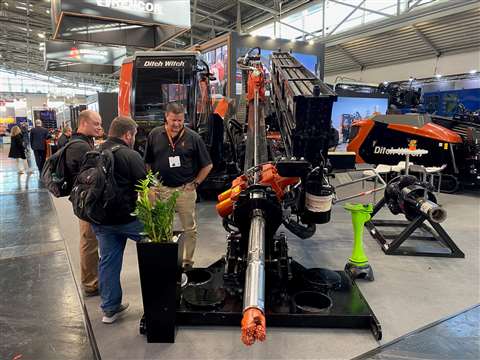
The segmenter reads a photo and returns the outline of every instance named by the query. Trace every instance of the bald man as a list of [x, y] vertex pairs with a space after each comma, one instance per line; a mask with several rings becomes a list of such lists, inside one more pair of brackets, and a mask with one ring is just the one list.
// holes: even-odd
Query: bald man
[[[70, 142], [77, 140], [83, 140], [70, 145], [65, 149], [65, 156], [66, 176], [73, 180], [68, 183], [73, 184], [75, 179], [79, 172], [85, 154], [94, 149], [94, 138], [100, 135], [102, 120], [100, 116], [97, 112], [90, 110], [86, 110], [81, 112], [78, 119], [79, 125], [76, 133], [72, 135]], [[80, 255], [81, 279], [84, 296], [94, 296], [98, 295], [98, 243], [90, 223], [79, 219], [80, 233]]]

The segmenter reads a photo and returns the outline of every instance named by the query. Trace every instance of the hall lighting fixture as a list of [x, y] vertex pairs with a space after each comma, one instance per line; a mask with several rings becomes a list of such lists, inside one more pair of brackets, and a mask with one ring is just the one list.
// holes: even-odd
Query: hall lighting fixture
[[477, 70], [475, 69], [473, 69], [469, 71], [470, 75], [471, 73], [472, 75], [477, 73]]
[[[384, 85], [388, 85], [390, 83], [388, 81], [384, 81], [383, 83]], [[413, 80], [413, 79], [412, 78], [412, 80]]]
[[435, 77], [438, 79], [442, 77], [442, 75], [440, 74], [435, 74]]
[[45, 38], [45, 34], [43, 33], [38, 33], [38, 37], [43, 38]]
[[291, 40], [292, 42], [296, 42], [296, 38], [292, 38]]
[[311, 45], [315, 44], [314, 43], [314, 40], [310, 40], [309, 43]]
[[415, 79], [413, 77], [409, 77], [409, 82], [411, 82]]

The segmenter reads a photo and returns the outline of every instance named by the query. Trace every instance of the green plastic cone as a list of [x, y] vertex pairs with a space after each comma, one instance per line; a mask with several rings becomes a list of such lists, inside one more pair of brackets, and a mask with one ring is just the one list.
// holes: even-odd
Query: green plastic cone
[[353, 246], [352, 253], [351, 257], [349, 258], [349, 262], [357, 266], [362, 266], [368, 264], [368, 259], [365, 253], [363, 246], [363, 238], [364, 224], [370, 220], [373, 209], [373, 205], [371, 204], [366, 205], [360, 204], [352, 204], [348, 203], [343, 207], [347, 210], [351, 212], [354, 236]]

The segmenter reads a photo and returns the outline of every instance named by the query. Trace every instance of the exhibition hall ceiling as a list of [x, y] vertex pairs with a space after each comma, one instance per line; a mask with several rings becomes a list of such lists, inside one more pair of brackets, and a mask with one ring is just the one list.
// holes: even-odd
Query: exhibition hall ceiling
[[[330, 75], [370, 67], [434, 56], [480, 49], [480, 10], [476, 0], [445, 1], [441, 0], [398, 0], [394, 9], [379, 9], [372, 0], [328, 0], [327, 9], [334, 6], [343, 7], [344, 14], [339, 16], [338, 24], [323, 29], [328, 36], [322, 37], [321, 29], [301, 32], [297, 40], [326, 42], [325, 74]], [[53, 37], [51, 17], [51, 5], [49, 0], [0, 0], [0, 68], [12, 71], [22, 71], [43, 74], [75, 82], [102, 86], [108, 89], [116, 87], [118, 74], [100, 74], [53, 72], [45, 72], [44, 53], [45, 41]], [[191, 0], [191, 30], [183, 33], [162, 45], [161, 50], [183, 49], [192, 45], [204, 42], [233, 30], [245, 33], [250, 33], [276, 21], [291, 30], [303, 26], [298, 23], [283, 24], [291, 14], [300, 14], [300, 18], [314, 7], [323, 7], [324, 0], [259, 1], [249, 0]], [[379, 20], [343, 31], [342, 27], [348, 22], [369, 14], [379, 16]], [[127, 55], [140, 48], [127, 46]]]

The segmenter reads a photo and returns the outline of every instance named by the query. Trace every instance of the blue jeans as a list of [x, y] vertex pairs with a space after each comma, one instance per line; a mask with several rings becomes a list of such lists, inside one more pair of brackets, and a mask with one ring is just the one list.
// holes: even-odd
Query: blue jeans
[[102, 302], [101, 307], [104, 312], [116, 311], [121, 304], [122, 298], [122, 290], [120, 280], [120, 275], [122, 267], [123, 256], [127, 238], [138, 241], [143, 237], [139, 234], [143, 231], [143, 225], [137, 220], [130, 223], [118, 225], [100, 225], [92, 224], [92, 226], [97, 238], [100, 251], [99, 272], [99, 289]]

